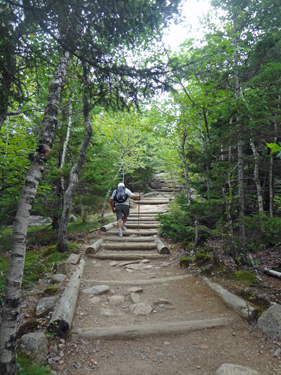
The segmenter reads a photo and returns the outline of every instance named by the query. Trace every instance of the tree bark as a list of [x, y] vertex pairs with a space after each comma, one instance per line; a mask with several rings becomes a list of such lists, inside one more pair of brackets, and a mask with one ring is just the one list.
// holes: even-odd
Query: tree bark
[[55, 138], [60, 96], [62, 91], [69, 62], [69, 54], [67, 51], [60, 61], [55, 71], [53, 79], [50, 85], [48, 100], [46, 107], [40, 135], [36, 151], [32, 156], [31, 165], [26, 177], [25, 184], [22, 190], [17, 212], [14, 222], [11, 252], [11, 259], [6, 281], [5, 295], [0, 330], [0, 373], [4, 375], [14, 375], [16, 372], [16, 327], [18, 312], [18, 308], [21, 296], [21, 289], [26, 248], [26, 240], [28, 220], [37, 189], [39, 183], [45, 168], [46, 163]]
[[191, 192], [189, 182], [189, 174], [188, 165], [186, 161], [185, 154], [185, 144], [187, 136], [186, 130], [183, 134], [182, 142], [181, 146], [182, 156], [182, 160], [184, 165], [185, 179], [185, 183], [187, 195], [188, 201], [188, 205], [191, 205]]
[[228, 224], [231, 238], [231, 254], [234, 260], [235, 258], [236, 260], [237, 256], [236, 251], [234, 238], [233, 223], [230, 211], [229, 203], [226, 197], [225, 192], [223, 187], [221, 187], [223, 198], [225, 205], [226, 209], [227, 217]]
[[[270, 153], [270, 157], [269, 176], [269, 216], [272, 217], [273, 217], [273, 200], [274, 196], [273, 189], [273, 155], [274, 154]], [[274, 127], [275, 133], [277, 133], [277, 125], [275, 122]], [[274, 143], [278, 142], [277, 141], [277, 137], [275, 135], [274, 139]]]
[[[64, 165], [65, 161], [66, 152], [70, 136], [70, 132], [72, 124], [72, 99], [69, 103], [69, 113], [68, 120], [66, 137], [63, 146], [63, 150], [61, 158], [60, 169], [62, 169]], [[62, 174], [60, 180], [61, 186], [61, 188], [62, 200], [64, 196], [64, 178]]]
[[[238, 152], [238, 181], [239, 203], [239, 239], [240, 255], [244, 258], [246, 250], [245, 248], [246, 238], [246, 233], [244, 221], [245, 211], [244, 183], [244, 172], [243, 143], [241, 137], [241, 129], [240, 118], [237, 116], [238, 136], [237, 148]], [[234, 41], [235, 47], [235, 51], [234, 60], [236, 68], [235, 77], [235, 91], [237, 99], [242, 97], [241, 93], [241, 89], [239, 77], [237, 69], [238, 69], [239, 58], [238, 53], [238, 44], [237, 37], [236, 20], [234, 16], [233, 23]]]
[[90, 95], [91, 93], [89, 81], [89, 74], [88, 69], [83, 62], [83, 71], [85, 90], [84, 88], [83, 103], [83, 113], [85, 128], [85, 134], [79, 152], [77, 160], [70, 173], [70, 180], [69, 185], [65, 193], [64, 200], [63, 210], [61, 218], [60, 225], [58, 233], [58, 240], [57, 247], [60, 252], [64, 252], [68, 251], [67, 238], [67, 229], [70, 215], [72, 207], [73, 196], [78, 184], [79, 180], [79, 175], [80, 171], [83, 166], [86, 156], [87, 148], [89, 144], [93, 131], [91, 122], [90, 117]]
[[258, 152], [257, 151], [254, 143], [252, 139], [250, 139], [250, 143], [253, 153], [255, 162], [254, 173], [254, 177], [256, 185], [258, 199], [258, 203], [259, 213], [263, 213], [263, 201], [262, 190], [260, 182], [259, 173]]

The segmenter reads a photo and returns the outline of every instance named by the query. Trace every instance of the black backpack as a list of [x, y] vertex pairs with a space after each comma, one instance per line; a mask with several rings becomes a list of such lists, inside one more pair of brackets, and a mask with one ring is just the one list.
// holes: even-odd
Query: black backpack
[[114, 197], [114, 201], [118, 203], [124, 203], [128, 198], [128, 194], [126, 192], [125, 187], [117, 187], [115, 196]]

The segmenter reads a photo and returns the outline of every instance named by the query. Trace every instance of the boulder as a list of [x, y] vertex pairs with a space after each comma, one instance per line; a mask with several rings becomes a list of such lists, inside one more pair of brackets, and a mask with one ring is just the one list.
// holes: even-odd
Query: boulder
[[69, 273], [70, 272], [71, 264], [67, 262], [62, 262], [56, 265], [56, 270], [57, 274], [63, 274], [65, 275]]
[[20, 344], [20, 349], [26, 352], [32, 356], [34, 358], [35, 362], [40, 362], [44, 361], [48, 353], [48, 341], [46, 337], [43, 332], [33, 332], [22, 336]]
[[40, 299], [36, 306], [35, 313], [36, 317], [43, 317], [48, 315], [48, 313], [54, 309], [55, 305], [58, 300], [59, 296], [53, 296], [51, 297], [47, 297]]
[[268, 336], [272, 338], [280, 340], [281, 338], [281, 305], [276, 304], [269, 307], [270, 308], [263, 313], [262, 314], [258, 320], [258, 327]]
[[109, 287], [106, 285], [99, 285], [97, 286], [96, 286], [89, 288], [83, 290], [83, 293], [98, 295], [104, 294], [108, 292], [109, 292]]
[[74, 215], [70, 215], [69, 219], [69, 223], [73, 222], [77, 222], [77, 217]]
[[230, 364], [222, 364], [219, 368], [216, 373], [216, 375], [260, 375], [257, 371], [245, 366]]
[[54, 274], [51, 279], [50, 282], [52, 284], [57, 284], [61, 283], [65, 280], [66, 276], [63, 274], [57, 273], [59, 274]]

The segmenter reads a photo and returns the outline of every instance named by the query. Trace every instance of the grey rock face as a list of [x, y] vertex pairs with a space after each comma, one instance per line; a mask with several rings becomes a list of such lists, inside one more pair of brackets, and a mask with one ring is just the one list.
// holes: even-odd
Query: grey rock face
[[42, 317], [46, 316], [49, 312], [53, 310], [57, 301], [59, 297], [57, 296], [53, 296], [51, 297], [47, 297], [40, 299], [36, 307], [35, 313], [36, 317]]
[[61, 283], [65, 280], [66, 276], [63, 274], [58, 274], [60, 273], [53, 275], [51, 280], [50, 281], [51, 284], [57, 284]]
[[268, 310], [267, 310], [262, 314], [258, 320], [258, 327], [268, 336], [277, 339], [281, 339], [281, 305], [277, 305], [270, 306]]
[[218, 370], [217, 369], [216, 375], [260, 375], [257, 371], [250, 368], [239, 365], [229, 364], [222, 364]]
[[57, 264], [56, 268], [57, 274], [63, 274], [65, 275], [69, 273], [70, 272], [71, 264], [67, 262], [64, 262]]
[[20, 344], [20, 348], [25, 351], [29, 354], [33, 356], [36, 362], [39, 362], [44, 361], [46, 356], [47, 356], [48, 350], [48, 341], [44, 333], [40, 332], [33, 332], [35, 333], [30, 333], [22, 336]]
[[77, 217], [74, 215], [70, 215], [69, 219], [69, 223], [74, 222], [78, 221], [77, 220]]
[[106, 285], [99, 285], [97, 286], [96, 286], [89, 288], [83, 290], [83, 293], [98, 295], [104, 294], [108, 292], [109, 291], [109, 287]]
[[151, 305], [150, 305], [146, 303], [138, 303], [130, 305], [130, 310], [136, 315], [149, 315], [151, 313], [152, 309]]

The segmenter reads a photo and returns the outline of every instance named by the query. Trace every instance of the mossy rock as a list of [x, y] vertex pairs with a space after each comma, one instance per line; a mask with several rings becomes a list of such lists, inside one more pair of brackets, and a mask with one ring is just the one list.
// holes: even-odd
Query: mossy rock
[[[76, 243], [69, 242], [67, 243], [68, 245], [69, 251], [70, 253], [79, 254], [79, 250], [80, 248], [78, 244]], [[85, 242], [84, 239], [83, 241]], [[80, 241], [82, 241], [81, 239]]]
[[248, 271], [244, 270], [242, 271], [238, 271], [234, 272], [232, 276], [234, 280], [242, 282], [246, 284], [250, 284], [257, 281], [256, 276], [252, 273]]
[[17, 339], [21, 338], [25, 334], [37, 331], [40, 327], [41, 326], [39, 321], [36, 319], [32, 319], [21, 325], [17, 331]]
[[198, 264], [202, 264], [212, 260], [212, 256], [208, 254], [204, 253], [198, 253], [196, 254], [195, 255], [195, 262]]
[[180, 260], [180, 266], [186, 268], [189, 266], [192, 261], [192, 259], [186, 256], [187, 257], [182, 257]]
[[46, 288], [43, 293], [43, 296], [51, 296], [55, 295], [60, 288], [55, 286], [51, 286], [47, 288]]

